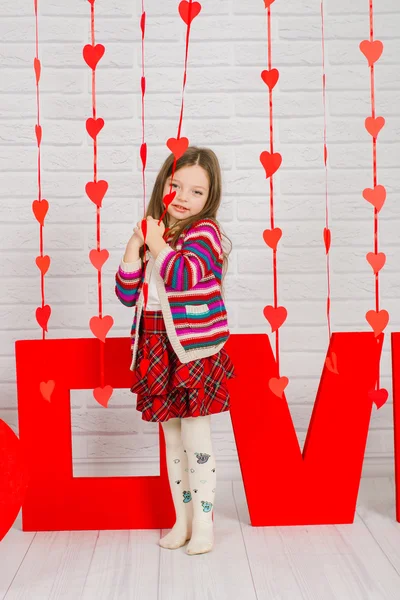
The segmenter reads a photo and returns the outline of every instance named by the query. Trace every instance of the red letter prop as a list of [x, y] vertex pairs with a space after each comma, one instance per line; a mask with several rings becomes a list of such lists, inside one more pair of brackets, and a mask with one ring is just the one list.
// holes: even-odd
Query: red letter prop
[[[99, 339], [62, 339], [58, 340], [25, 340], [16, 342], [17, 379], [20, 441], [29, 462], [30, 481], [22, 507], [23, 531], [135, 529], [169, 528], [173, 526], [175, 513], [168, 481], [163, 432], [160, 424], [160, 476], [73, 478], [70, 397], [70, 389], [93, 389], [99, 386]], [[107, 338], [105, 344], [105, 381], [114, 388], [129, 388], [132, 374], [129, 368], [130, 354], [130, 338]], [[56, 382], [49, 401], [40, 392], [40, 384], [50, 380]]]
[[252, 526], [263, 526], [353, 523], [372, 406], [368, 392], [375, 389], [384, 334], [375, 338], [373, 332], [341, 332], [332, 334], [327, 356], [336, 354], [338, 375], [324, 367], [302, 454], [286, 400], [273, 394], [268, 386], [269, 378], [278, 376], [275, 360], [266, 334], [233, 335], [231, 357], [237, 368], [238, 378], [230, 380], [232, 421], [251, 522]]
[[26, 460], [22, 453], [22, 445], [18, 438], [12, 430], [4, 421], [0, 420], [0, 542], [12, 526], [20, 510], [27, 487], [28, 481], [28, 474], [26, 468]]
[[392, 332], [391, 336], [392, 356], [392, 370], [393, 392], [393, 407], [394, 429], [394, 449], [396, 496], [396, 520], [400, 523], [400, 409], [399, 405], [400, 399], [400, 332]]

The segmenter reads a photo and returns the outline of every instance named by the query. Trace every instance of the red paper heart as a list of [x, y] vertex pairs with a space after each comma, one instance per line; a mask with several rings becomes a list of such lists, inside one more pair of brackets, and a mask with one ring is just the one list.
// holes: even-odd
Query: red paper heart
[[268, 229], [263, 231], [263, 237], [266, 244], [275, 251], [277, 247], [277, 245], [282, 235], [282, 230], [279, 228], [275, 228], [271, 230]]
[[381, 408], [386, 402], [388, 398], [388, 392], [385, 388], [381, 388], [377, 390], [372, 390], [368, 392], [368, 396], [371, 401], [376, 405], [377, 409]]
[[150, 362], [148, 358], [143, 358], [140, 362], [139, 369], [143, 377], [145, 376], [148, 370], [150, 363]]
[[90, 200], [100, 208], [101, 208], [103, 199], [108, 189], [108, 182], [104, 180], [100, 180], [96, 182], [88, 182], [85, 187], [85, 190]]
[[326, 255], [329, 252], [331, 243], [331, 230], [325, 227], [324, 230], [323, 235], [326, 251]]
[[55, 382], [52, 380], [48, 380], [50, 381], [40, 383], [40, 391], [44, 399], [50, 402], [52, 393], [53, 393], [55, 386]]
[[90, 251], [89, 256], [91, 262], [94, 267], [98, 270], [100, 270], [109, 257], [109, 253], [107, 249], [100, 250], [94, 249]]
[[97, 65], [99, 61], [102, 57], [104, 55], [105, 49], [104, 45], [98, 44], [94, 46], [89, 44], [86, 44], [83, 49], [83, 57], [85, 61], [92, 70], [95, 70]]
[[386, 310], [374, 311], [376, 310], [371, 310], [366, 313], [366, 319], [372, 328], [376, 338], [384, 330], [388, 323], [389, 319], [389, 315]]
[[37, 140], [38, 147], [39, 145], [40, 147], [42, 136], [42, 127], [39, 125], [35, 125], [35, 132]]
[[146, 14], [144, 11], [141, 16], [140, 25], [140, 26], [142, 33], [142, 38], [145, 34], [145, 26]]
[[379, 59], [383, 51], [383, 43], [378, 40], [371, 41], [367, 40], [363, 40], [359, 45], [361, 51], [365, 56], [368, 60], [368, 65], [371, 66]]
[[287, 310], [284, 306], [274, 307], [270, 305], [264, 307], [263, 313], [267, 321], [270, 323], [272, 331], [273, 332], [280, 328], [285, 321], [287, 317]]
[[43, 226], [45, 217], [48, 211], [49, 205], [47, 201], [48, 200], [42, 199], [41, 201], [37, 200], [34, 200], [32, 204], [32, 209], [35, 216], [38, 222]]
[[107, 384], [104, 388], [100, 387], [95, 388], [93, 391], [93, 395], [96, 401], [102, 406], [107, 408], [109, 400], [113, 392], [113, 390], [112, 386], [108, 385]]
[[147, 168], [146, 167], [147, 157], [147, 144], [145, 143], [143, 143], [140, 148], [140, 155], [142, 163], [143, 169]]
[[267, 151], [263, 151], [260, 155], [260, 160], [265, 170], [266, 174], [266, 178], [272, 176], [279, 168], [282, 162], [282, 157], [280, 153], [275, 153], [271, 154], [271, 153]]
[[371, 266], [373, 270], [374, 274], [376, 274], [382, 269], [385, 264], [386, 260], [386, 255], [382, 252], [376, 254], [372, 252], [369, 252], [366, 256], [368, 262]]
[[370, 135], [376, 138], [383, 127], [385, 123], [385, 121], [384, 117], [378, 116], [380, 117], [367, 117], [365, 120], [365, 126]]
[[94, 139], [96, 138], [98, 134], [102, 129], [104, 125], [104, 120], [101, 118], [88, 118], [86, 121], [86, 128], [89, 135]]
[[45, 275], [47, 272], [50, 266], [50, 257], [47, 255], [43, 256], [38, 256], [36, 259], [36, 263], [42, 274]]
[[51, 313], [51, 309], [49, 305], [45, 305], [42, 307], [38, 307], [36, 310], [36, 319], [39, 325], [47, 332], [47, 326]]
[[264, 0], [265, 8], [267, 8], [276, 0]]
[[331, 355], [326, 358], [325, 363], [327, 369], [335, 374], [339, 374], [337, 367], [337, 357], [336, 353], [332, 352]]
[[[179, 13], [184, 22], [188, 25], [190, 25], [194, 18], [199, 14], [201, 10], [201, 6], [199, 2], [193, 2], [190, 4], [186, 0], [182, 0], [179, 5]], [[189, 14], [190, 11], [190, 16]]]
[[107, 334], [113, 325], [114, 321], [111, 316], [107, 315], [102, 317], [96, 316], [91, 318], [89, 324], [90, 328], [92, 332], [100, 341], [105, 342], [105, 338]]
[[187, 137], [183, 137], [179, 139], [173, 138], [168, 138], [166, 145], [174, 155], [177, 160], [185, 153], [189, 145], [189, 141]]
[[386, 191], [385, 187], [381, 185], [378, 185], [373, 188], [365, 188], [363, 191], [363, 197], [375, 207], [378, 213], [381, 209], [386, 199]]
[[276, 84], [279, 78], [279, 71], [275, 68], [274, 68], [270, 70], [263, 70], [261, 74], [261, 77], [266, 85], [268, 86], [270, 90], [272, 90]]
[[175, 197], [176, 193], [176, 191], [174, 191], [170, 193], [165, 195], [163, 199], [163, 202], [166, 208], [169, 206]]
[[290, 380], [286, 377], [281, 377], [279, 378], [271, 378], [269, 381], [269, 387], [274, 394], [282, 399], [284, 391], [287, 386]]
[[41, 65], [40, 60], [35, 57], [34, 60], [34, 68], [36, 80], [36, 84], [38, 84], [40, 78], [41, 70]]

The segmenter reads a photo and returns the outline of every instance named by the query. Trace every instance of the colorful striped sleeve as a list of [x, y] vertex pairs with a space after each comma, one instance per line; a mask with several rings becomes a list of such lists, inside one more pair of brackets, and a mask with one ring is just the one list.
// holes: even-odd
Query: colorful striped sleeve
[[130, 263], [126, 263], [122, 260], [115, 276], [115, 291], [118, 298], [125, 306], [131, 307], [135, 306], [139, 296], [139, 287], [143, 273], [143, 264], [141, 258], [140, 260]]
[[181, 250], [176, 251], [168, 243], [156, 258], [155, 265], [166, 285], [178, 291], [190, 290], [203, 278], [211, 273], [221, 282], [223, 254], [220, 230], [215, 222], [209, 219], [203, 219], [190, 228], [184, 240]]

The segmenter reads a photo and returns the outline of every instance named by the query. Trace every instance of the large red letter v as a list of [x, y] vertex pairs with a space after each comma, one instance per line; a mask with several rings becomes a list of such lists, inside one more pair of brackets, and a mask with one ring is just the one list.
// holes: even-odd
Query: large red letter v
[[324, 367], [302, 454], [286, 400], [278, 398], [268, 389], [268, 379], [278, 375], [276, 365], [267, 334], [246, 334], [230, 337], [229, 348], [233, 361], [237, 366], [237, 378], [230, 381], [231, 401], [231, 416], [252, 526], [352, 523], [354, 517], [372, 406], [368, 393], [375, 388], [383, 339], [383, 334], [376, 338], [372, 332], [342, 333], [332, 334], [328, 355], [337, 354], [337, 375]]

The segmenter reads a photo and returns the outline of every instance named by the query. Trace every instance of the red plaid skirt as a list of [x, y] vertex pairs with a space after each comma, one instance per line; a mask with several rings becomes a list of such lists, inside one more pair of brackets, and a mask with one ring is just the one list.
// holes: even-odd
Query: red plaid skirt
[[[181, 363], [169, 340], [161, 310], [155, 311], [143, 311], [139, 329], [139, 337], [133, 383], [130, 391], [137, 394], [137, 402], [136, 409], [142, 413], [142, 419], [146, 421], [166, 421], [172, 418], [180, 418], [201, 416], [218, 413], [229, 410], [230, 397], [225, 380], [236, 376], [233, 363], [224, 348], [212, 356], [194, 360], [187, 363]], [[141, 359], [148, 359], [149, 363], [143, 363], [141, 372]]]

